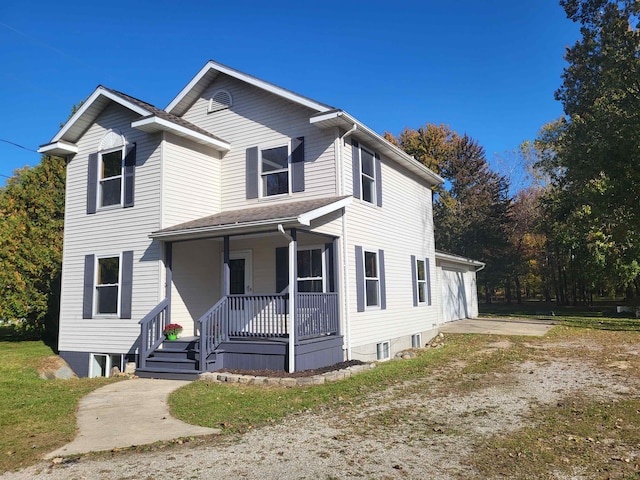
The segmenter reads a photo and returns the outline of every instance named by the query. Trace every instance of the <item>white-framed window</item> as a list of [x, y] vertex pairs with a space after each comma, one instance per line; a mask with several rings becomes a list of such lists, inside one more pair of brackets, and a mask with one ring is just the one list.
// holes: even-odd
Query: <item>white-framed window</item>
[[290, 169], [291, 161], [290, 146], [287, 144], [266, 148], [260, 148], [259, 153], [260, 183], [260, 195], [263, 197], [287, 194], [291, 193], [291, 180]]
[[384, 341], [386, 342], [381, 342], [376, 345], [377, 360], [380, 361], [384, 360], [388, 360], [390, 357], [390, 342], [388, 341]]
[[380, 286], [378, 253], [374, 251], [370, 251], [364, 250], [364, 265], [365, 287], [365, 304], [367, 307], [380, 306]]
[[423, 259], [416, 259], [416, 280], [417, 298], [419, 303], [427, 303], [427, 280], [425, 260]]
[[89, 367], [89, 378], [102, 377], [110, 377], [112, 368], [117, 366], [120, 372], [124, 371], [124, 363], [125, 357], [121, 354], [113, 354], [93, 353], [90, 354]]
[[413, 348], [421, 348], [422, 344], [421, 338], [421, 334], [418, 333], [411, 336], [412, 349]]
[[99, 171], [99, 176], [98, 180], [99, 184], [98, 192], [99, 204], [100, 207], [107, 207], [117, 205], [122, 205], [122, 196], [124, 147], [118, 147], [118, 148], [101, 152], [99, 154], [99, 161], [98, 165]]
[[362, 147], [360, 147], [360, 156], [361, 188], [362, 200], [376, 205], [376, 177], [375, 158], [374, 154]]
[[121, 257], [119, 256], [102, 256], [96, 257], [96, 276], [94, 284], [95, 286], [95, 300], [94, 309], [95, 315], [101, 315], [116, 316], [119, 312]]
[[297, 256], [297, 278], [298, 292], [315, 292], [320, 293], [325, 291], [325, 273], [324, 248], [320, 247], [303, 247], [298, 249]]

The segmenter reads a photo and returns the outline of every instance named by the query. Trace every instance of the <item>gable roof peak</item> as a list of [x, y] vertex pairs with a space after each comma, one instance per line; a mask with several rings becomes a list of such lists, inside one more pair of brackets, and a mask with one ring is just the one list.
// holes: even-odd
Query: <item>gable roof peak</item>
[[165, 109], [168, 112], [181, 117], [216, 77], [220, 74], [224, 74], [281, 97], [294, 103], [308, 107], [317, 112], [324, 112], [333, 109], [332, 107], [279, 86], [222, 64], [210, 59], [184, 88], [180, 92], [169, 104]]

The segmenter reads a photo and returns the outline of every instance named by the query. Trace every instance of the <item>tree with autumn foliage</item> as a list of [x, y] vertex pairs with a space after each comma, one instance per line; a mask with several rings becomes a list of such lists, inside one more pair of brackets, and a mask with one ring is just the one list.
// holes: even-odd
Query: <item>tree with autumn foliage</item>
[[506, 178], [491, 170], [486, 160], [484, 149], [468, 135], [459, 135], [447, 126], [428, 124], [415, 130], [407, 128], [396, 137], [389, 133], [384, 133], [386, 138], [445, 179], [445, 185], [436, 188], [434, 199], [434, 217], [436, 245], [438, 249], [483, 261], [488, 265], [479, 275], [479, 282], [483, 287], [487, 301], [491, 301], [492, 294], [497, 287], [503, 285], [506, 273], [511, 267], [512, 257], [507, 237], [511, 200], [508, 194], [508, 182]]
[[52, 334], [57, 333], [57, 323], [63, 236], [65, 183], [65, 160], [55, 157], [43, 156], [40, 164], [32, 168], [26, 167], [17, 171], [0, 190], [0, 292], [0, 319], [19, 322], [25, 327], [42, 333], [46, 330]]
[[551, 181], [542, 201], [556, 297], [560, 303], [588, 302], [595, 291], [625, 290], [630, 298], [640, 292], [640, 171], [640, 33], [638, 27], [640, 3], [633, 0], [612, 1], [602, 0], [561, 0], [568, 18], [581, 25], [581, 38], [566, 52], [567, 63], [556, 97], [563, 105], [566, 116], [545, 126], [536, 141], [540, 155], [537, 165]]

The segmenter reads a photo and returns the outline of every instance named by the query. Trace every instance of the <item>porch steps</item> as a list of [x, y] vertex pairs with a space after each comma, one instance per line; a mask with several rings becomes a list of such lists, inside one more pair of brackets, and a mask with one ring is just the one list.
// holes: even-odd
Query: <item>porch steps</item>
[[158, 349], [147, 359], [145, 368], [136, 368], [136, 375], [143, 378], [181, 379], [188, 380], [197, 379], [201, 371], [199, 363], [199, 339], [196, 337], [187, 337], [172, 341], [164, 341]]

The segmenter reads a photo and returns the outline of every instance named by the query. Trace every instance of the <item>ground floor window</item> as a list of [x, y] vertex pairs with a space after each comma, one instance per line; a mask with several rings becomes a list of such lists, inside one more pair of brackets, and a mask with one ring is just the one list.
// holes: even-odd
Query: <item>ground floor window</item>
[[320, 293], [325, 292], [324, 272], [323, 249], [318, 247], [312, 248], [299, 248], [297, 254], [298, 292], [303, 293], [313, 292]]
[[118, 313], [119, 284], [120, 272], [120, 256], [106, 257], [98, 258], [97, 263], [96, 294], [96, 309], [95, 313], [98, 315], [114, 315]]
[[112, 376], [112, 371], [114, 367], [117, 367], [119, 372], [124, 371], [124, 355], [120, 354], [105, 354], [93, 353], [90, 355], [89, 374], [89, 378], [100, 377], [108, 377]]
[[378, 258], [377, 252], [365, 251], [364, 256], [365, 284], [365, 290], [366, 306], [379, 306], [379, 293]]

